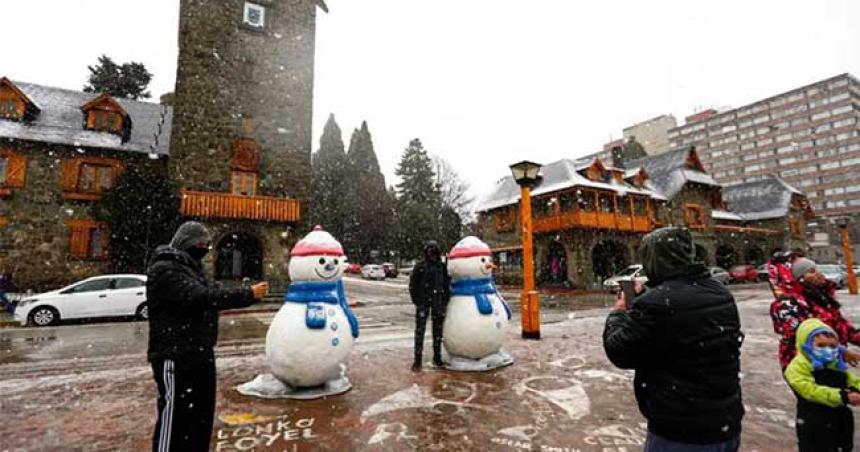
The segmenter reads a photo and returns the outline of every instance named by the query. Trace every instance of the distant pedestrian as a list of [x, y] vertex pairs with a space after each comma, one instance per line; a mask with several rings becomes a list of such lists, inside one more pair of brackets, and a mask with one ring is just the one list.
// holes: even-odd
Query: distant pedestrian
[[797, 353], [785, 371], [785, 378], [798, 396], [796, 428], [799, 452], [852, 451], [854, 438], [854, 418], [849, 406], [860, 406], [860, 378], [847, 371], [847, 365], [844, 360], [844, 347], [840, 345], [835, 331], [821, 321], [815, 318], [804, 321], [798, 328], [796, 338]]
[[211, 248], [211, 234], [201, 223], [185, 222], [176, 232], [170, 244], [157, 248], [148, 268], [147, 297], [149, 308], [149, 340], [148, 359], [151, 363], [158, 390], [158, 417], [152, 441], [153, 451], [207, 451], [209, 447], [215, 407], [216, 374], [213, 348], [217, 340], [218, 326], [218, 310], [247, 306], [263, 297], [268, 290], [267, 282], [230, 289], [214, 285], [204, 274], [202, 260]]
[[636, 290], [640, 294], [633, 300], [626, 300], [623, 291], [619, 291], [614, 310], [608, 316], [603, 335], [604, 347], [610, 361], [620, 368], [635, 369], [634, 390], [640, 411], [648, 421], [648, 434], [644, 451], [735, 451], [739, 448], [742, 417], [744, 413], [739, 379], [742, 336], [739, 315], [733, 297], [724, 285], [710, 278], [705, 266], [697, 260], [693, 240], [688, 230], [679, 228], [663, 228], [647, 234], [640, 248], [640, 257], [648, 283], [648, 291]]
[[0, 275], [0, 308], [1, 308], [11, 313], [15, 311], [15, 306], [9, 298], [9, 294], [15, 290], [12, 272], [7, 271]]
[[433, 356], [434, 366], [444, 366], [441, 353], [443, 326], [448, 302], [450, 298], [450, 278], [447, 272], [446, 264], [441, 260], [441, 251], [437, 242], [431, 241], [425, 245], [423, 260], [415, 265], [411, 275], [409, 287], [411, 300], [416, 307], [416, 321], [414, 343], [414, 359], [412, 367], [412, 371], [421, 371], [424, 339], [428, 317], [432, 317]]
[[[834, 330], [841, 345], [845, 346], [849, 344], [860, 345], [860, 331], [842, 315], [840, 303], [836, 299], [836, 284], [830, 281], [818, 271], [816, 263], [808, 258], [790, 255], [787, 259], [773, 258], [768, 264], [771, 281], [776, 297], [771, 304], [770, 312], [775, 332], [781, 335], [779, 346], [779, 354], [780, 366], [784, 371], [796, 354], [795, 337], [797, 328], [804, 321], [811, 318], [819, 319]], [[860, 360], [860, 354], [852, 351], [846, 351], [846, 361], [856, 366]]]

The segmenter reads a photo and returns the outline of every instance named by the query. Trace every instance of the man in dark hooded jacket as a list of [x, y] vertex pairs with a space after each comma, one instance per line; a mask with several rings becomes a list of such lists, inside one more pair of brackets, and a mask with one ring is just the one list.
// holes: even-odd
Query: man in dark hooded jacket
[[419, 371], [422, 366], [422, 359], [425, 331], [428, 317], [432, 316], [433, 356], [433, 364], [442, 367], [441, 350], [443, 326], [448, 302], [450, 298], [450, 280], [445, 263], [441, 259], [441, 251], [439, 246], [435, 241], [431, 241], [426, 244], [424, 251], [424, 259], [415, 266], [411, 275], [409, 287], [411, 299], [416, 308], [415, 346], [412, 370]]
[[218, 310], [248, 306], [256, 299], [262, 298], [269, 288], [266, 282], [252, 286], [228, 289], [213, 285], [204, 275], [202, 260], [211, 248], [211, 235], [201, 223], [185, 222], [176, 232], [169, 246], [159, 246], [149, 264], [146, 290], [149, 309], [149, 341], [148, 356], [158, 388], [158, 417], [153, 436], [153, 451], [207, 451], [209, 447], [215, 406], [216, 375], [213, 348], [217, 340], [218, 326]]
[[619, 368], [635, 369], [634, 389], [639, 408], [648, 421], [648, 435], [644, 451], [736, 451], [739, 447], [742, 418], [744, 414], [739, 378], [740, 366], [739, 356], [743, 337], [738, 312], [733, 297], [723, 284], [710, 278], [703, 264], [696, 259], [694, 242], [688, 230], [679, 228], [662, 228], [644, 237], [639, 253], [649, 288], [628, 304], [620, 291], [614, 310], [608, 316], [603, 335], [604, 347], [609, 360]]

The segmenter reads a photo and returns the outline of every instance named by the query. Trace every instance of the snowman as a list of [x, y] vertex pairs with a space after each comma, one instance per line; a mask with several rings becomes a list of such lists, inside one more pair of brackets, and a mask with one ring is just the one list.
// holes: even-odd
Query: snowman
[[260, 376], [253, 381], [239, 387], [239, 392], [266, 397], [282, 397], [298, 399], [309, 399], [346, 392], [352, 387], [345, 375], [345, 362], [359, 333], [358, 321], [347, 304], [342, 281], [346, 260], [341, 244], [317, 225], [312, 231], [292, 248], [289, 265], [290, 285], [283, 305], [273, 319], [266, 337], [266, 358], [272, 373]]
[[450, 358], [446, 367], [453, 370], [470, 371], [486, 371], [511, 364], [513, 360], [508, 354], [501, 350], [511, 316], [510, 308], [495, 287], [492, 277], [493, 266], [490, 247], [475, 236], [470, 236], [464, 238], [453, 247], [448, 257], [448, 271], [452, 279], [451, 296], [447, 309], [443, 330], [443, 341]]

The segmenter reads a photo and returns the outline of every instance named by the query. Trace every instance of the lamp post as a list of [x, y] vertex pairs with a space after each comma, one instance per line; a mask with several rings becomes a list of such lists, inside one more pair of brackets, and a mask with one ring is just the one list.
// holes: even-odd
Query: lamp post
[[530, 161], [523, 161], [510, 166], [513, 177], [516, 182], [521, 188], [521, 210], [520, 214], [523, 249], [523, 285], [521, 297], [521, 308], [522, 338], [527, 339], [540, 339], [540, 315], [539, 296], [535, 289], [533, 247], [532, 240], [531, 189], [540, 179], [540, 174], [541, 165]]
[[837, 224], [839, 228], [841, 237], [843, 252], [844, 263], [846, 267], [848, 275], [848, 285], [850, 294], [854, 295], [858, 294], [858, 290], [856, 278], [853, 268], [853, 252], [851, 244], [850, 235], [847, 227], [849, 222], [848, 218], [843, 217], [836, 220]]

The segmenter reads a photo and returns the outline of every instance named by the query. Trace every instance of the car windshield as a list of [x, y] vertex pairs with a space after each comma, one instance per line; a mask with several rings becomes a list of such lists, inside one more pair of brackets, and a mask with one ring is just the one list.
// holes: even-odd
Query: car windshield
[[837, 273], [841, 271], [839, 267], [835, 265], [819, 265], [818, 270], [822, 273]]

